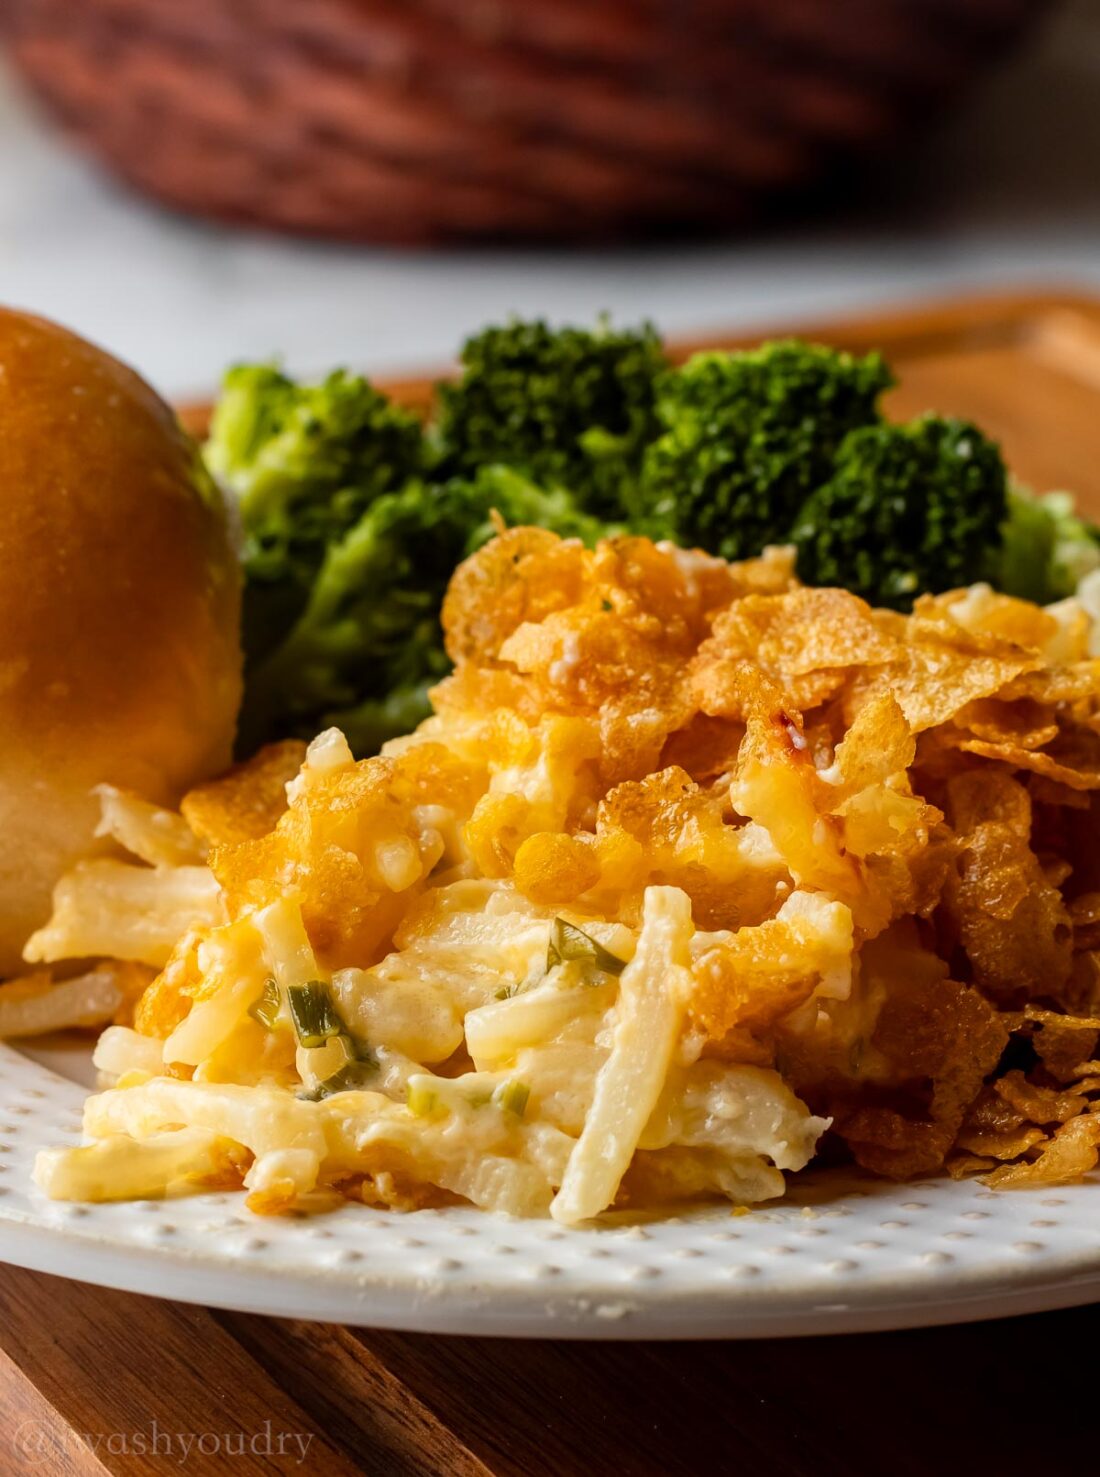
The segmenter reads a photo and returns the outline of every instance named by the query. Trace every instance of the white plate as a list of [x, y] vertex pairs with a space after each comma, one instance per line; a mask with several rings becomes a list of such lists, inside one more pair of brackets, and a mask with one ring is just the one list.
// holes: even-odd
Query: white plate
[[612, 1338], [773, 1336], [881, 1329], [976, 1319], [1100, 1300], [1100, 1181], [1046, 1192], [988, 1192], [977, 1182], [925, 1181], [899, 1186], [831, 1171], [801, 1176], [784, 1203], [736, 1216], [725, 1207], [640, 1223], [612, 1217], [603, 1225], [565, 1231], [548, 1222], [509, 1219], [462, 1209], [393, 1214], [351, 1205], [321, 1217], [256, 1218], [233, 1193], [95, 1206], [49, 1202], [30, 1183], [32, 1159], [40, 1146], [76, 1141], [90, 1064], [85, 1051], [47, 1054], [63, 1075], [6, 1046], [0, 1048], [0, 1260], [101, 1285], [250, 1312], [430, 1332]]

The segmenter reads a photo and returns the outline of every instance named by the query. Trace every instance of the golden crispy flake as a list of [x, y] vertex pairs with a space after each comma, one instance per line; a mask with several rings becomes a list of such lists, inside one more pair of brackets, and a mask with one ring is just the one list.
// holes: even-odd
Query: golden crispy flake
[[744, 725], [735, 720], [696, 713], [687, 726], [671, 734], [666, 742], [657, 765], [658, 770], [673, 767], [683, 769], [698, 781], [705, 782], [731, 773], [744, 735]]
[[750, 714], [731, 789], [731, 799], [736, 811], [764, 828], [796, 881], [846, 900], [859, 898], [862, 880], [855, 861], [845, 853], [841, 823], [818, 809], [819, 780], [799, 723], [782, 709], [758, 709]]
[[693, 643], [681, 620], [671, 631], [654, 616], [643, 616], [640, 611], [624, 612], [612, 605], [610, 609], [577, 607], [551, 614], [538, 623], [523, 623], [502, 644], [499, 655], [521, 673], [537, 678], [552, 703], [569, 711], [596, 713], [607, 702], [634, 699], [633, 707], [661, 707], [673, 695], [680, 680], [683, 658]]
[[265, 747], [245, 762], [229, 770], [224, 776], [189, 791], [181, 803], [181, 812], [195, 834], [213, 846], [233, 844], [265, 835], [272, 830], [287, 807], [286, 786], [299, 771], [306, 755], [306, 745], [298, 740], [285, 740]]
[[1043, 1143], [1046, 1137], [1043, 1129], [1033, 1126], [1026, 1126], [1004, 1131], [963, 1129], [957, 1136], [956, 1145], [963, 1151], [1001, 1161], [1016, 1159], [1038, 1144]]
[[585, 578], [591, 566], [591, 556], [577, 540], [563, 541], [543, 529], [519, 528], [506, 531], [454, 571], [443, 607], [443, 624], [448, 653], [456, 665], [467, 661], [491, 666], [497, 661], [501, 645], [523, 622], [539, 622], [555, 611], [564, 610], [581, 599]]
[[203, 990], [204, 978], [198, 962], [198, 947], [204, 935], [198, 929], [184, 936], [176, 946], [166, 966], [149, 984], [134, 1007], [133, 1026], [140, 1034], [166, 1039], [189, 1012], [193, 1001]]
[[729, 564], [729, 575], [732, 585], [732, 599], [748, 595], [776, 595], [800, 587], [795, 571], [797, 549], [792, 545], [771, 545], [765, 547], [760, 556]]
[[816, 894], [797, 892], [788, 899], [775, 918], [724, 937], [720, 935], [698, 956], [693, 969], [696, 987], [691, 999], [691, 1013], [711, 1038], [719, 1041], [735, 1030], [757, 1031], [772, 1025], [804, 1003], [819, 988], [827, 995], [848, 993], [854, 939], [851, 914], [841, 903], [828, 902]]
[[1022, 1112], [997, 1091], [997, 1082], [984, 1085], [968, 1110], [964, 1122], [964, 1131], [991, 1132], [1004, 1134], [1024, 1126], [1028, 1120], [1026, 1114]]
[[598, 724], [592, 718], [556, 716], [543, 719], [537, 726], [530, 726], [508, 710], [497, 711], [478, 737], [488, 775], [488, 788], [476, 802], [465, 828], [465, 840], [472, 859], [486, 877], [510, 876], [519, 846], [529, 837], [544, 831], [570, 831], [593, 812], [601, 787], [596, 768], [601, 752]]
[[452, 798], [461, 811], [484, 783], [484, 777], [437, 745], [415, 747], [393, 759], [383, 757], [306, 769], [289, 807], [269, 836], [215, 849], [211, 864], [234, 916], [296, 893], [312, 946], [326, 967], [363, 966], [377, 959], [407, 907], [447, 847], [427, 808]]
[[995, 1166], [996, 1161], [990, 1158], [966, 1153], [953, 1154], [945, 1162], [944, 1167], [951, 1178], [957, 1180], [991, 1169]]
[[732, 658], [751, 659], [780, 681], [824, 670], [878, 665], [900, 659], [904, 648], [892, 632], [875, 619], [875, 614], [865, 602], [844, 590], [802, 588], [780, 596], [749, 596], [733, 603], [715, 622], [712, 636], [699, 653], [702, 658], [712, 649]]
[[627, 782], [613, 789], [599, 806], [593, 850], [600, 869], [599, 892], [634, 911], [646, 886], [660, 882], [680, 887], [691, 896], [696, 927], [719, 928], [759, 922], [775, 908], [779, 884], [789, 882], [789, 872], [765, 834], [733, 822], [724, 812], [723, 798], [696, 785], [685, 771], [670, 767], [639, 782]]
[[108, 965], [98, 966], [110, 969], [112, 978], [122, 992], [122, 1000], [114, 1018], [114, 1024], [132, 1026], [138, 1006], [156, 976], [156, 972], [152, 967], [133, 961], [113, 961]]
[[1034, 1162], [1000, 1166], [986, 1177], [986, 1183], [999, 1190], [1074, 1183], [1095, 1168], [1100, 1157], [1100, 1119], [1092, 1116], [1074, 1118], [1060, 1126]]
[[1086, 1100], [1079, 1091], [1062, 1091], [1030, 1082], [1019, 1069], [1007, 1073], [993, 1084], [993, 1090], [1030, 1122], [1038, 1124], [1064, 1122], [1086, 1109]]
[[858, 672], [844, 701], [849, 720], [863, 703], [881, 692], [890, 692], [898, 702], [915, 734], [949, 721], [974, 700], [995, 695], [1013, 679], [1040, 666], [1040, 658], [1020, 648], [994, 638], [971, 634], [945, 616], [912, 616], [907, 622], [901, 617], [889, 619], [888, 626], [905, 644], [900, 659]]
[[947, 781], [947, 817], [957, 831], [965, 835], [976, 830], [980, 825], [990, 822], [1002, 825], [1025, 842], [1030, 840], [1032, 821], [1031, 800], [1027, 789], [1004, 771], [991, 767], [964, 770]]
[[1006, 701], [1000, 698], [986, 698], [970, 703], [957, 714], [955, 722], [979, 741], [1032, 750], [1039, 749], [1059, 736], [1059, 727], [1053, 707], [1028, 698]]
[[737, 601], [715, 619], [713, 636], [701, 646], [692, 666], [692, 689], [705, 712], [742, 718], [747, 710], [741, 676], [745, 663], [774, 681], [787, 708], [804, 712], [818, 706], [841, 691], [851, 667], [886, 662], [898, 657], [903, 649], [895, 638], [876, 623], [872, 610], [862, 601], [844, 591], [802, 589], [774, 597], [750, 596]]
[[1046, 704], [1083, 704], [1094, 708], [1100, 689], [1100, 657], [1064, 665], [1056, 665], [1024, 673], [1007, 684], [999, 695], [1008, 700], [1027, 698]]
[[832, 792], [822, 791], [822, 808], [835, 812], [839, 804], [852, 796], [909, 768], [913, 763], [916, 745], [910, 728], [900, 707], [892, 694], [884, 693], [874, 698], [859, 710], [836, 750], [834, 763], [823, 777], [832, 786]]
[[694, 663], [688, 675], [689, 690], [692, 702], [705, 716], [742, 723], [752, 714], [766, 710], [778, 713], [786, 712], [795, 722], [800, 714], [796, 703], [788, 700], [781, 686], [748, 658], [734, 658], [718, 652]]
[[[501, 608], [492, 610], [494, 645], [488, 656], [485, 639], [464, 636], [463, 613], [483, 591], [478, 576], [480, 554], [463, 566], [451, 590], [455, 603], [444, 612], [456, 631], [453, 654], [466, 658], [436, 698], [446, 709], [461, 706], [473, 684], [480, 701], [505, 702], [526, 719], [552, 711], [599, 719], [600, 769], [607, 784], [643, 776], [655, 768], [669, 735], [690, 722], [694, 712], [686, 670], [701, 640], [709, 631], [710, 612], [733, 598], [736, 580], [729, 566], [706, 556], [655, 546], [641, 539], [617, 539], [577, 554], [576, 578], [562, 587], [560, 601], [543, 594], [543, 566], [561, 559], [563, 545], [541, 541], [533, 553], [514, 548], [516, 579], [508, 573]], [[487, 579], [492, 579], [506, 550], [493, 547], [486, 559]], [[470, 678], [470, 659], [489, 669], [489, 682]], [[521, 598], [512, 598], [517, 579]]]
[[977, 739], [964, 739], [957, 745], [962, 751], [1032, 772], [1076, 790], [1100, 790], [1100, 737], [1093, 743], [1081, 734], [1069, 753], [1070, 744], [1064, 744], [1042, 752], [1009, 743], [992, 743]]
[[838, 1113], [836, 1127], [850, 1145], [857, 1161], [874, 1172], [900, 1179], [941, 1168], [971, 1104], [999, 1060], [1009, 1037], [1004, 1023], [976, 990], [945, 980], [903, 981], [886, 997], [871, 1040], [890, 1064], [897, 1085], [925, 1098], [922, 1108], [869, 1105]]
[[1031, 998], [1058, 1000], [1072, 969], [1072, 928], [1061, 892], [1047, 881], [1038, 859], [1019, 832], [1000, 822], [983, 822], [966, 834], [956, 867], [949, 873], [944, 895], [944, 912], [968, 958], [976, 982], [994, 998], [1011, 1007]]
[[1062, 627], [1054, 614], [1028, 601], [995, 592], [987, 585], [975, 585], [969, 589], [949, 591], [935, 596], [922, 596], [915, 603], [915, 613], [924, 616], [946, 616], [974, 635], [986, 636], [1036, 652], [1044, 651], [1061, 635]]
[[1089, 1059], [1094, 1055], [1100, 1032], [1100, 1018], [1062, 1014], [1028, 1005], [1019, 1016], [1010, 1021], [1013, 1031], [1028, 1035], [1043, 1066], [1058, 1083], [1071, 1083], [1090, 1067]]

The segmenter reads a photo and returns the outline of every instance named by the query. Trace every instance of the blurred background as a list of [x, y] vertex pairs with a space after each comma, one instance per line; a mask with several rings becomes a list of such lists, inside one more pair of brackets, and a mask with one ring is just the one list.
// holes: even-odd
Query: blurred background
[[604, 308], [625, 322], [648, 316], [670, 335], [817, 320], [916, 297], [1013, 287], [1100, 287], [1100, 0], [472, 0], [463, 6], [420, 0], [0, 0], [0, 273], [2, 299], [56, 317], [129, 359], [172, 396], [208, 393], [228, 360], [278, 354], [298, 373], [346, 362], [376, 372], [439, 367], [469, 330], [513, 312], [585, 321]]

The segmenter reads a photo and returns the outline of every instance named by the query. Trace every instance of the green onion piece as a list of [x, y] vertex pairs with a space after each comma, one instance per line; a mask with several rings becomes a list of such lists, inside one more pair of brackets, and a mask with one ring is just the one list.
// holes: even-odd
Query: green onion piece
[[343, 1024], [337, 1011], [328, 986], [323, 982], [315, 980], [302, 985], [288, 986], [287, 994], [291, 1015], [300, 1045], [309, 1048], [320, 1046], [327, 1040], [343, 1033]]
[[439, 1105], [437, 1094], [431, 1089], [421, 1084], [414, 1084], [410, 1081], [407, 1085], [407, 1105], [409, 1112], [418, 1117], [432, 1117], [438, 1109]]
[[556, 916], [552, 922], [549, 935], [547, 954], [547, 969], [572, 960], [589, 961], [603, 972], [617, 976], [622, 973], [626, 962], [614, 955], [581, 929]]
[[377, 1055], [371, 1046], [360, 1038], [355, 1037], [344, 1028], [342, 1035], [350, 1058], [354, 1061], [375, 1069], [378, 1065]]
[[265, 983], [262, 994], [248, 1009], [249, 1016], [263, 1026], [270, 1030], [275, 1028], [281, 1007], [281, 998], [278, 986], [274, 978], [269, 978]]
[[518, 985], [506, 985], [497, 989], [493, 996], [496, 1001], [503, 1001], [512, 998], [518, 991]]
[[339, 1093], [366, 1088], [374, 1076], [372, 1064], [358, 1060], [349, 1060], [331, 1076], [320, 1083], [314, 1088], [298, 1094], [300, 1100], [316, 1102]]
[[510, 1078], [499, 1084], [493, 1095], [493, 1099], [501, 1109], [512, 1113], [523, 1118], [530, 1095], [530, 1087], [520, 1079]]

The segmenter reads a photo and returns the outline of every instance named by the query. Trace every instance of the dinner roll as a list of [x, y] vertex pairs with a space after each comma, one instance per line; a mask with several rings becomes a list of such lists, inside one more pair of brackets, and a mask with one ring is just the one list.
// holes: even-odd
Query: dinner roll
[[164, 803], [229, 763], [241, 687], [239, 572], [219, 494], [199, 465], [197, 452], [166, 405], [135, 373], [90, 343], [43, 319], [0, 308], [0, 978], [22, 969], [23, 942], [50, 914], [51, 889], [62, 871], [92, 846], [99, 808], [91, 787], [106, 781]]

